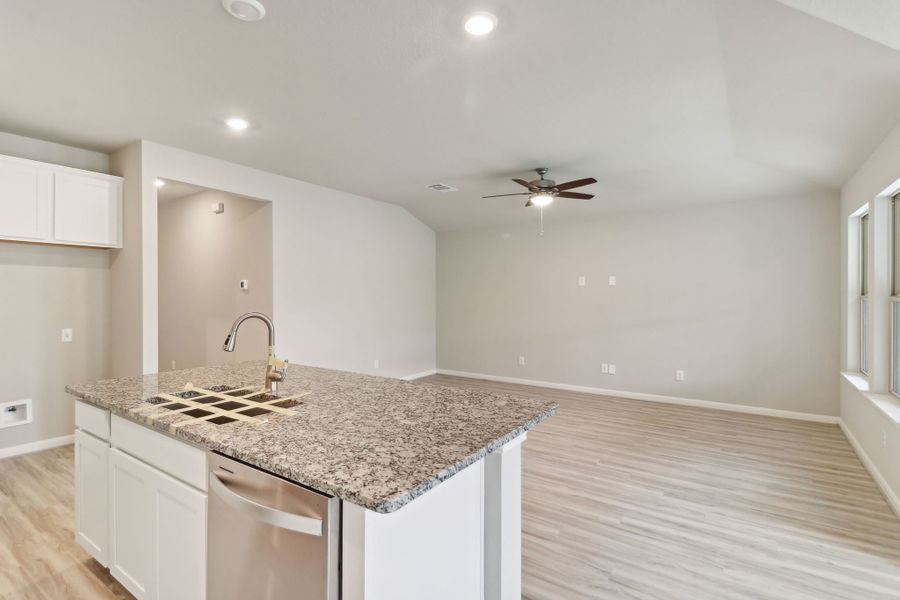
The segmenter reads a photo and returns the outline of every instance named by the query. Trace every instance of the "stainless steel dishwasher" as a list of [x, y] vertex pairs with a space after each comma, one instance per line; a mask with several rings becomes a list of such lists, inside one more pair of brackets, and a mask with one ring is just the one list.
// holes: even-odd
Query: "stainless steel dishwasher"
[[339, 596], [339, 562], [340, 506], [338, 499], [305, 488], [278, 477], [209, 451], [208, 562], [208, 598], [218, 600], [245, 600], [249, 598], [271, 600], [337, 600]]

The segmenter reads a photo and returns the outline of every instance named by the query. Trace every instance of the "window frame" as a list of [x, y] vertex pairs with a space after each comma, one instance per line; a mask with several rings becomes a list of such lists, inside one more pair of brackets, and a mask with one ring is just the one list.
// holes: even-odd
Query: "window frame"
[[890, 201], [891, 231], [891, 249], [889, 261], [891, 277], [889, 305], [890, 313], [889, 323], [890, 331], [889, 353], [890, 357], [890, 363], [889, 392], [895, 396], [900, 398], [900, 381], [898, 381], [898, 369], [895, 361], [900, 357], [900, 349], [896, 348], [897, 328], [900, 324], [895, 317], [897, 306], [900, 302], [900, 278], [897, 270], [900, 265], [897, 254], [900, 250], [900, 227], [898, 227], [898, 219], [900, 219], [900, 193], [892, 197]]
[[868, 315], [869, 311], [869, 293], [867, 275], [868, 267], [871, 260], [868, 251], [870, 231], [870, 213], [867, 211], [859, 216], [859, 268], [860, 272], [859, 285], [859, 312], [858, 316], [859, 332], [859, 371], [869, 377], [871, 369], [869, 351], [870, 332]]

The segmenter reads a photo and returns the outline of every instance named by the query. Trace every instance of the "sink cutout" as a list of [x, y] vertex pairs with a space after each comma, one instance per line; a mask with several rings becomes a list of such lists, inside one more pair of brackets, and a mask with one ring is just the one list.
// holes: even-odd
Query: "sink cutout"
[[186, 391], [171, 393], [162, 393], [147, 400], [147, 406], [173, 412], [169, 413], [149, 413], [150, 418], [171, 414], [175, 419], [168, 423], [170, 428], [178, 428], [185, 425], [209, 423], [220, 425], [236, 422], [257, 425], [267, 422], [268, 417], [297, 415], [296, 410], [290, 410], [304, 403], [296, 399], [312, 392], [308, 391], [286, 397], [274, 396], [266, 390], [251, 386], [236, 388], [232, 386], [218, 385], [205, 388], [195, 387], [188, 384]]

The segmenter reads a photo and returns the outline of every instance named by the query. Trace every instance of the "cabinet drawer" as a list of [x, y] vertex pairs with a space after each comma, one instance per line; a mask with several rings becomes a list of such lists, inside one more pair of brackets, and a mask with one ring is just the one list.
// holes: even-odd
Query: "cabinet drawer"
[[77, 428], [87, 432], [105, 441], [110, 440], [110, 414], [108, 410], [101, 409], [81, 401], [76, 401], [75, 408], [75, 423]]
[[189, 444], [114, 415], [111, 422], [111, 445], [155, 467], [169, 475], [203, 491], [207, 491], [207, 468], [205, 451]]

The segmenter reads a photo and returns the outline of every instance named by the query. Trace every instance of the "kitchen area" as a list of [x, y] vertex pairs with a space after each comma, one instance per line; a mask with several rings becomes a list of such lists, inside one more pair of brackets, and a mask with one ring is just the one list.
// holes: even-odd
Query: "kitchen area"
[[[105, 574], [135, 599], [299, 598], [311, 600], [518, 598], [521, 594], [521, 452], [529, 431], [559, 410], [556, 402], [414, 382], [429, 372], [427, 350], [423, 369], [395, 364], [382, 332], [365, 331], [367, 318], [354, 303], [333, 318], [334, 300], [356, 301], [353, 292], [335, 293], [320, 276], [297, 292], [298, 272], [332, 254], [334, 261], [359, 259], [335, 254], [335, 236], [313, 237], [316, 253], [297, 252], [298, 237], [284, 235], [290, 226], [328, 230], [328, 216], [315, 223], [301, 217], [319, 211], [372, 210], [355, 199], [319, 204], [302, 189], [272, 190], [276, 176], [250, 169], [238, 183], [229, 175], [238, 166], [142, 141], [111, 155], [107, 174], [14, 156], [0, 160], [0, 198], [17, 198], [16, 206], [3, 206], [2, 245], [28, 241], [28, 252], [92, 252], [106, 265], [107, 325], [63, 331], [63, 361], [79, 360], [79, 346], [66, 347], [66, 338], [98, 348], [94, 336], [102, 335], [106, 366], [91, 372], [65, 372], [65, 397], [56, 396], [50, 405], [27, 402], [15, 413], [27, 425], [51, 411], [71, 411], [75, 434], [52, 439], [51, 447], [74, 442], [73, 539], [90, 557], [92, 571]], [[379, 281], [365, 281], [371, 270], [354, 265], [370, 302], [378, 302]], [[430, 284], [416, 277], [387, 294], [419, 295]], [[419, 234], [375, 233], [390, 239], [409, 262], [406, 245]], [[404, 311], [395, 329], [409, 328], [417, 311]], [[354, 351], [364, 353], [368, 367], [347, 361]], [[298, 194], [312, 210], [296, 212]], [[322, 352], [341, 351], [343, 365]], [[378, 335], [378, 344], [365, 344], [365, 335]], [[317, 316], [312, 326], [301, 320], [310, 313]]]

